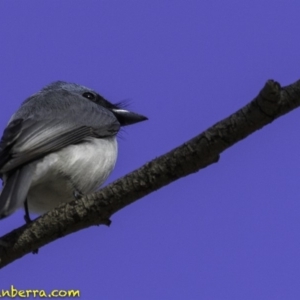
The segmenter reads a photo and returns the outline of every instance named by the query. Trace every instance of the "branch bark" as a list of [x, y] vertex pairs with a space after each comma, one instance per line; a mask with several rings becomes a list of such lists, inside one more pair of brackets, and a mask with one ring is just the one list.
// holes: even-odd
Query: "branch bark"
[[169, 152], [147, 163], [142, 167], [114, 182], [97, 192], [86, 196], [80, 199], [60, 206], [37, 219], [32, 223], [18, 228], [0, 238], [0, 264], [1, 268], [21, 257], [61, 237], [93, 225], [110, 224], [110, 216], [126, 206], [154, 191], [180, 178], [200, 170], [218, 161], [220, 154], [226, 149], [285, 114], [300, 106], [300, 80], [286, 87], [282, 87], [275, 81], [269, 80], [254, 100], [227, 118], [217, 123], [202, 133]]

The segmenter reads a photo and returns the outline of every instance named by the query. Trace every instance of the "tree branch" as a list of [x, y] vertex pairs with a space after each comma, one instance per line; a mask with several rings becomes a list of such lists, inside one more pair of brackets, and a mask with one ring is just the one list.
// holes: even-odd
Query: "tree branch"
[[86, 196], [81, 199], [62, 205], [37, 219], [32, 223], [21, 227], [7, 234], [0, 239], [0, 268], [25, 255], [59, 238], [90, 226], [102, 224], [110, 225], [109, 219], [111, 215], [128, 205], [154, 191], [180, 178], [200, 170], [218, 161], [220, 154], [229, 147], [281, 116], [300, 106], [300, 80], [289, 86], [281, 88], [277, 82], [269, 80], [255, 99], [232, 115], [211, 127], [204, 132], [166, 154], [154, 159], [137, 170], [110, 184], [98, 192]]

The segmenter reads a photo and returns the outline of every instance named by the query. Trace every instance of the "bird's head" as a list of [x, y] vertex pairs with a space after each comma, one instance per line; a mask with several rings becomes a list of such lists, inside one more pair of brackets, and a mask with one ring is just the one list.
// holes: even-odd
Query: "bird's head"
[[130, 111], [121, 107], [117, 104], [113, 104], [107, 100], [99, 94], [93, 90], [81, 85], [61, 81], [57, 81], [47, 86], [44, 90], [48, 90], [63, 89], [69, 92], [75, 93], [86, 99], [95, 103], [107, 109], [113, 113], [119, 122], [121, 126], [125, 126], [137, 123], [149, 119], [144, 116]]

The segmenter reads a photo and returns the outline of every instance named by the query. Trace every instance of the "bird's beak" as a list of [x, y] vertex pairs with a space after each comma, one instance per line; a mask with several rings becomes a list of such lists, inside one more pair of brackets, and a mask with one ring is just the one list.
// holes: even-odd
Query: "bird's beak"
[[115, 109], [115, 107], [112, 111], [122, 126], [130, 125], [133, 124], [146, 120], [148, 120], [148, 118], [142, 115], [122, 109]]

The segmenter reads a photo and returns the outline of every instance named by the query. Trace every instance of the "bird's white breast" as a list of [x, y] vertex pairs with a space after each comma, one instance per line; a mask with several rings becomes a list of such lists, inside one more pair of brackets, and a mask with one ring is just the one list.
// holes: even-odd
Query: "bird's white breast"
[[60, 203], [74, 200], [74, 191], [77, 190], [82, 193], [85, 194], [95, 191], [107, 178], [115, 166], [117, 155], [117, 141], [115, 137], [111, 137], [103, 139], [89, 138], [86, 142], [66, 147], [59, 151], [48, 155], [33, 163], [36, 164], [36, 169], [28, 195], [28, 199], [29, 209], [34, 212], [43, 213], [59, 205]]

